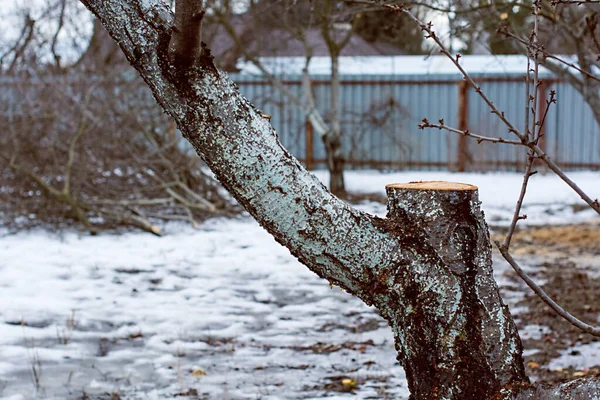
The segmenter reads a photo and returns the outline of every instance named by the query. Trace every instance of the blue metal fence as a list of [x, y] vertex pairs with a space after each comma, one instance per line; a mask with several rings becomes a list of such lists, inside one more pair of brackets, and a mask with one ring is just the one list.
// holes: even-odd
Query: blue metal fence
[[[465, 155], [459, 146], [460, 136], [435, 129], [418, 130], [418, 125], [424, 117], [435, 123], [442, 117], [448, 126], [459, 127], [482, 135], [514, 139], [502, 123], [472, 89], [460, 91], [464, 82], [458, 74], [420, 75], [344, 75], [341, 80], [340, 107], [344, 137], [343, 144], [348, 167], [443, 169], [457, 170], [463, 164], [467, 170], [501, 170], [522, 168], [525, 160], [524, 148], [507, 145], [484, 143], [468, 140], [468, 151]], [[567, 169], [600, 169], [600, 129], [589, 107], [578, 92], [567, 83], [546, 74], [540, 94], [556, 90], [557, 104], [551, 106], [544, 128], [544, 139], [541, 143], [549, 155]], [[317, 136], [311, 140], [305, 113], [266, 79], [259, 76], [232, 74], [231, 78], [237, 83], [242, 93], [267, 114], [272, 116], [271, 121], [285, 147], [298, 157], [316, 166], [324, 163], [325, 153], [324, 146]], [[525, 104], [524, 82], [520, 75], [493, 75], [475, 75], [475, 78], [491, 100], [522, 130], [524, 124]], [[10, 79], [0, 79], [0, 103], [13, 115], [18, 115], [20, 107], [28, 108], [35, 96], [44, 96], [42, 89], [51, 84], [70, 85], [87, 85], [90, 79], [95, 79], [118, 87], [121, 82], [91, 78], [84, 80], [63, 79], [55, 83], [56, 78], [50, 82], [35, 80], [25, 81]], [[316, 105], [326, 120], [330, 112], [330, 83], [328, 75], [312, 76]], [[283, 83], [298, 97], [303, 98], [302, 77], [298, 75], [282, 76]], [[153, 102], [148, 89], [140, 83], [140, 90], [145, 90], [147, 101]], [[460, 121], [461, 102], [465, 110]], [[26, 97], [30, 102], [21, 102]]]
[[[514, 139], [497, 116], [493, 115], [488, 107], [474, 90], [469, 88], [467, 97], [461, 98], [459, 90], [462, 80], [457, 74], [432, 75], [382, 75], [378, 76], [350, 75], [342, 76], [340, 99], [345, 154], [349, 166], [385, 168], [457, 169], [460, 162], [458, 135], [433, 129], [419, 130], [418, 125], [424, 117], [433, 122], [443, 118], [448, 126], [458, 127], [460, 101], [466, 101], [467, 127], [470, 131], [484, 135]], [[544, 82], [539, 94], [549, 94], [551, 89], [556, 91], [557, 104], [551, 105], [545, 125], [543, 145], [550, 156], [569, 169], [600, 169], [600, 128], [580, 94], [567, 83], [548, 75], [543, 77]], [[231, 78], [237, 83], [242, 93], [267, 114], [272, 115], [271, 122], [276, 129], [284, 146], [301, 159], [314, 159], [316, 164], [322, 163], [325, 158], [324, 146], [318, 138], [314, 138], [312, 150], [307, 148], [307, 131], [310, 135], [304, 112], [264, 79], [256, 76], [232, 74]], [[521, 75], [481, 75], [474, 77], [491, 100], [522, 130], [525, 122], [525, 85]], [[525, 161], [524, 148], [509, 145], [480, 143], [469, 139], [466, 160], [462, 160], [468, 170], [520, 169]], [[330, 84], [328, 76], [313, 76], [312, 80], [317, 109], [327, 118], [330, 112]], [[280, 77], [292, 92], [302, 98], [301, 75]]]

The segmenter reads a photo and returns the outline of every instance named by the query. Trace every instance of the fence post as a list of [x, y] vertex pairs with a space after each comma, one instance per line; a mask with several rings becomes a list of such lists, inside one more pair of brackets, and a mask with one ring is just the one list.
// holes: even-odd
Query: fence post
[[313, 143], [313, 127], [309, 119], [307, 117], [305, 124], [305, 162], [307, 170], [312, 170], [314, 167]]
[[[464, 131], [468, 129], [468, 81], [462, 80], [459, 85], [458, 98], [458, 130]], [[467, 163], [470, 159], [468, 145], [468, 137], [464, 135], [459, 135], [458, 139], [457, 154], [457, 172], [465, 172]]]

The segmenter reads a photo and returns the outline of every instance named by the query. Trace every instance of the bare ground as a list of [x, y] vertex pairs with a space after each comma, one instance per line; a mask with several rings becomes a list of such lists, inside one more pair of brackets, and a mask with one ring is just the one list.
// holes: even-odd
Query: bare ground
[[[585, 225], [553, 226], [532, 228], [518, 232], [514, 237], [512, 246], [514, 255], [526, 265], [530, 274], [554, 300], [573, 315], [590, 325], [597, 325], [600, 312], [600, 301], [598, 297], [600, 290], [600, 224], [587, 224]], [[521, 301], [516, 304], [516, 313], [515, 318], [520, 331], [529, 331], [523, 337], [527, 373], [535, 380], [559, 382], [583, 376], [594, 375], [600, 376], [600, 364], [579, 369], [569, 365], [551, 368], [547, 365], [551, 360], [566, 352], [574, 357], [580, 355], [579, 350], [570, 348], [599, 341], [600, 338], [584, 333], [564, 320], [554, 312], [527, 287], [526, 294]], [[515, 286], [523, 286], [523, 282], [511, 271], [507, 271], [504, 277], [514, 281]], [[496, 234], [495, 240], [501, 239], [501, 234]]]

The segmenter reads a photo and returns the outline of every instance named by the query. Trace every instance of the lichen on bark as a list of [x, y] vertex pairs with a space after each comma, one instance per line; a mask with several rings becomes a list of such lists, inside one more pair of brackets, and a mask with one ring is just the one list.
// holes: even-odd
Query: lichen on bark
[[438, 191], [388, 187], [390, 202], [387, 220], [358, 211], [335, 197], [282, 146], [268, 120], [241, 95], [234, 83], [208, 63], [181, 69], [169, 62], [169, 45], [172, 35], [173, 16], [167, 6], [158, 0], [81, 0], [101, 21], [152, 90], [157, 101], [176, 122], [179, 128], [224, 186], [272, 236], [315, 273], [376, 306], [393, 328], [399, 360], [406, 370], [412, 397], [420, 399], [448, 398], [452, 399], [510, 397], [527, 385], [521, 354], [521, 345], [514, 323], [502, 302], [492, 275], [489, 235], [475, 190]]

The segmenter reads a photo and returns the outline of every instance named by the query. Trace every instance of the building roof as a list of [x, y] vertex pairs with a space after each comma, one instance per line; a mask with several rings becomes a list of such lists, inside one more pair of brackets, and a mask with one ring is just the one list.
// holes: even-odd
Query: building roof
[[[341, 75], [424, 75], [461, 74], [449, 58], [443, 55], [427, 56], [403, 56], [341, 56], [339, 62], [339, 70]], [[522, 55], [467, 55], [460, 58], [460, 64], [471, 74], [524, 75], [527, 70], [527, 58]], [[301, 75], [306, 61], [305, 57], [261, 57], [261, 62], [272, 74]], [[312, 57], [309, 67], [309, 74], [314, 75], [329, 75], [331, 71], [331, 57]], [[250, 62], [240, 61], [237, 66], [242, 74], [255, 75], [261, 75], [260, 71]], [[548, 75], [549, 71], [540, 66], [540, 73]]]

